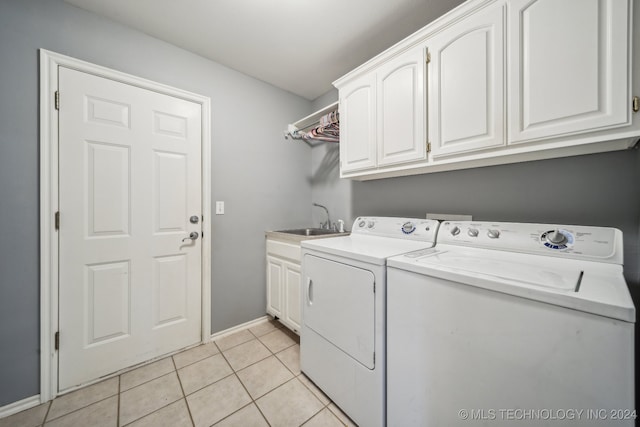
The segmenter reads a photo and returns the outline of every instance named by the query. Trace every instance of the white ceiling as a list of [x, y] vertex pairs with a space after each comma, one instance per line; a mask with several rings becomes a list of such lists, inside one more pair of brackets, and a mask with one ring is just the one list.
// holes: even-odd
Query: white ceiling
[[64, 0], [68, 3], [110, 18], [150, 35], [188, 50], [308, 99], [312, 100], [332, 89], [331, 82], [417, 30], [464, 1], [461, 0], [193, 0]]

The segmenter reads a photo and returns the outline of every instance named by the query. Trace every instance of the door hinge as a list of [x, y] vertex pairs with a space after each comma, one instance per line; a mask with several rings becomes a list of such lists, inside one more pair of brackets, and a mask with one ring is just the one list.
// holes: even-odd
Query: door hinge
[[426, 64], [429, 64], [431, 61], [431, 55], [428, 49], [426, 51]]
[[636, 112], [640, 111], [640, 99], [638, 96], [634, 96], [632, 100], [632, 111], [638, 113]]
[[57, 211], [54, 216], [54, 218], [55, 230], [59, 230], [60, 226], [60, 213], [61, 212]]
[[375, 351], [373, 354], [373, 363], [375, 366]]
[[55, 333], [54, 340], [54, 344], [55, 350], [59, 350], [60, 342], [60, 335], [59, 331]]
[[430, 153], [432, 148], [431, 149], [431, 144], [428, 140], [427, 143], [427, 153]]
[[60, 96], [59, 91], [56, 91], [55, 94], [55, 109], [58, 110], [60, 109]]

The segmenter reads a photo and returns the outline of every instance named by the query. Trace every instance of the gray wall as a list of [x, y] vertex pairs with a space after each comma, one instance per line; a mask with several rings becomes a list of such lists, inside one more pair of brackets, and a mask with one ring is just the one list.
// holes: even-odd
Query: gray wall
[[[624, 262], [625, 276], [628, 283], [640, 287], [640, 149], [479, 168], [360, 182], [356, 181], [338, 180], [339, 168], [332, 169], [323, 180], [313, 183], [312, 195], [323, 194], [339, 211], [349, 213], [351, 221], [361, 215], [423, 217], [428, 213], [470, 214], [479, 221], [532, 222], [601, 226], [620, 228], [624, 234]], [[332, 90], [313, 101], [313, 108], [318, 109], [339, 99], [337, 90]], [[315, 148], [313, 162], [317, 164], [324, 153]]]
[[[333, 219], [342, 218], [351, 222], [356, 215], [384, 215], [423, 216], [426, 211], [471, 213], [477, 219], [588, 224], [619, 227], [625, 234], [625, 268], [629, 282], [638, 283], [638, 236], [640, 232], [640, 198], [637, 185], [640, 180], [640, 154], [636, 151], [612, 153], [366, 182], [339, 181], [334, 146], [324, 145], [310, 150], [305, 144], [282, 140], [283, 126], [337, 99], [335, 90], [312, 103], [163, 42], [68, 5], [59, 0], [0, 0], [0, 204], [0, 406], [39, 393], [39, 226], [38, 87], [37, 48], [47, 49], [205, 95], [212, 98], [212, 199], [226, 201], [226, 215], [213, 217], [212, 253], [212, 327], [213, 333], [261, 316], [265, 308], [263, 230], [310, 225], [312, 200], [329, 206]], [[313, 208], [313, 222], [324, 220], [321, 210]]]
[[[329, 210], [332, 223], [340, 219], [345, 220], [345, 228], [350, 230], [353, 222], [351, 207], [351, 190], [353, 185], [352, 180], [339, 179], [339, 145], [332, 143], [323, 143], [312, 148], [312, 172], [310, 179], [312, 187], [311, 196], [313, 201], [326, 206]], [[312, 110], [316, 111], [338, 100], [338, 91], [333, 89], [312, 102]], [[312, 212], [313, 225], [317, 225], [322, 221], [326, 221], [326, 214], [322, 209], [314, 208]]]
[[441, 213], [470, 214], [477, 220], [517, 222], [531, 222], [588, 225], [620, 228], [624, 232], [625, 277], [630, 284], [639, 284], [639, 268], [638, 233], [640, 221], [640, 150], [623, 151], [455, 171], [353, 183], [352, 211], [354, 215], [366, 215], [424, 217], [427, 212]]
[[284, 125], [311, 113], [310, 102], [198, 56], [57, 0], [0, 0], [0, 174], [0, 359], [0, 406], [39, 393], [39, 252], [38, 47], [47, 49], [211, 97], [212, 107], [212, 199], [226, 201], [226, 215], [213, 217], [212, 254], [212, 331], [216, 332], [264, 315], [266, 304], [264, 270], [264, 230], [308, 225], [311, 213], [310, 150], [305, 146], [286, 143], [281, 135]]

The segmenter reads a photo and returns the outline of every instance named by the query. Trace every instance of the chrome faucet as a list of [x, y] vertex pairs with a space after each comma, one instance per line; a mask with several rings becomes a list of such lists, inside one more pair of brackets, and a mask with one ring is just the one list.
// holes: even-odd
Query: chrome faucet
[[313, 205], [314, 206], [319, 207], [325, 210], [327, 216], [327, 220], [325, 223], [321, 222], [320, 224], [320, 228], [325, 229], [331, 229], [331, 225], [329, 212], [327, 208], [325, 206], [318, 204], [314, 202]]

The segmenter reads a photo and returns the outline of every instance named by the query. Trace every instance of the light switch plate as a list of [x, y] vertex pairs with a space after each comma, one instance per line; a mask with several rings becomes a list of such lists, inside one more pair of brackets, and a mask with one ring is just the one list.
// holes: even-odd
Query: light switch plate
[[215, 210], [216, 215], [224, 215], [224, 201], [216, 201], [216, 205]]

